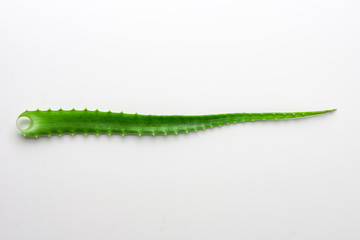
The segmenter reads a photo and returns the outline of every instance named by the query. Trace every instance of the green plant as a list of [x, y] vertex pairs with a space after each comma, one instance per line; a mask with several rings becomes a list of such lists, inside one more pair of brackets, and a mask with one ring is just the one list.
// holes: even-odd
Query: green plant
[[30, 122], [28, 127], [24, 128], [18, 127], [21, 132], [24, 136], [32, 136], [37, 137], [40, 135], [45, 135], [69, 133], [73, 135], [76, 133], [82, 133], [86, 135], [89, 133], [93, 133], [97, 135], [101, 133], [106, 133], [110, 135], [114, 133], [119, 133], [123, 135], [130, 133], [141, 135], [144, 134], [150, 134], [154, 135], [159, 134], [176, 134], [184, 132], [196, 131], [200, 129], [212, 128], [223, 125], [242, 122], [268, 120], [278, 120], [304, 117], [321, 114], [334, 111], [335, 109], [330, 110], [306, 112], [272, 113], [234, 113], [211, 115], [149, 115], [133, 114], [106, 112], [102, 112], [98, 110], [92, 111], [86, 109], [81, 111], [73, 109], [71, 110], [59, 110], [55, 111], [50, 109], [46, 111], [26, 111], [21, 114], [18, 119], [26, 117]]

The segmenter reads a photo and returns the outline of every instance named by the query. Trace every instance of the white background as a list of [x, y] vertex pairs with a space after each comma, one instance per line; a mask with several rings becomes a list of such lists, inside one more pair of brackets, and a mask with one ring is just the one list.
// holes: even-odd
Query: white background
[[[0, 5], [0, 127], [0, 240], [95, 239], [228, 239], [360, 239], [360, 129], [359, 124], [360, 82], [360, 1], [279, 1], [182, 0], [160, 1], [91, 1], [67, 0], [51, 1], [1, 0]], [[194, 133], [175, 136], [70, 136], [33, 139], [25, 139], [15, 127], [16, 117], [26, 109], [84, 108], [150, 114], [203, 114], [237, 112], [272, 112], [305, 111], [338, 108], [336, 112], [302, 120], [237, 124]]]

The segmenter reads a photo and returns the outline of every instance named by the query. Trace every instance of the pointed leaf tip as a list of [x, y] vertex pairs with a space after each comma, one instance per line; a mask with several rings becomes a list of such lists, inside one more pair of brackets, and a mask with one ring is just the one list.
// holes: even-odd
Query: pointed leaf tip
[[324, 110], [323, 113], [327, 113], [336, 111], [338, 109], [331, 109], [327, 110]]

